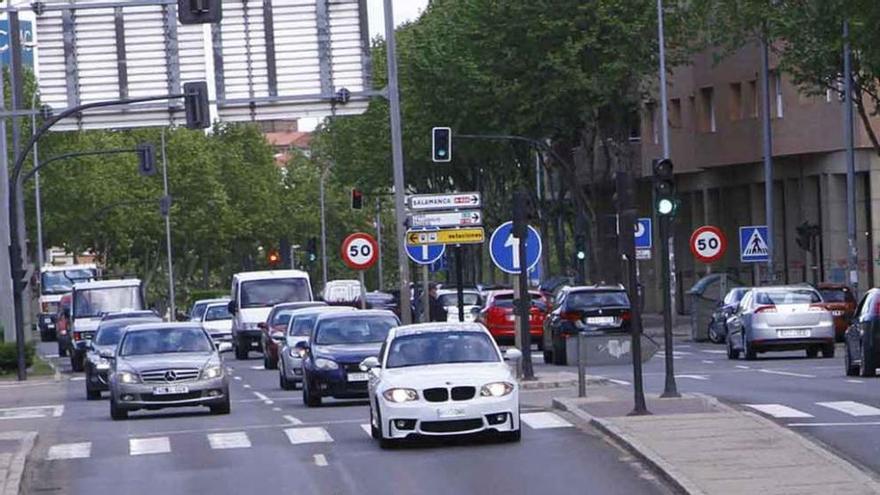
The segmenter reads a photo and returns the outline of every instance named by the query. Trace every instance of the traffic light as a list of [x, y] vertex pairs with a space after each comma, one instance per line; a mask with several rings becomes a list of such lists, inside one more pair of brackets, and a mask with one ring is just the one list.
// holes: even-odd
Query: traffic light
[[814, 244], [814, 239], [821, 235], [821, 227], [818, 225], [811, 224], [807, 221], [796, 227], [797, 236], [796, 241], [797, 245], [804, 251], [812, 251]]
[[442, 163], [447, 163], [452, 161], [452, 130], [448, 127], [436, 127], [432, 129], [432, 158], [433, 162]]
[[193, 130], [209, 128], [211, 124], [210, 117], [208, 87], [205, 81], [191, 82], [184, 84], [184, 98], [186, 118], [186, 127]]
[[317, 260], [317, 240], [315, 237], [311, 237], [307, 243], [307, 251], [308, 261], [312, 263]]
[[363, 192], [355, 188], [351, 188], [351, 210], [363, 210]]
[[282, 260], [280, 253], [277, 249], [272, 249], [267, 255], [267, 260], [269, 265], [274, 267], [278, 265]]
[[162, 217], [168, 217], [170, 214], [170, 209], [172, 205], [172, 198], [169, 194], [160, 198], [159, 203], [160, 209], [160, 213]]
[[587, 258], [586, 245], [586, 236], [582, 234], [575, 235], [575, 245], [576, 257], [578, 261], [583, 261]]
[[528, 195], [521, 190], [517, 190], [513, 196], [513, 219], [512, 234], [514, 238], [521, 239], [527, 238], [528, 214], [527, 210], [528, 206]]
[[139, 172], [143, 177], [156, 175], [157, 171], [155, 164], [155, 157], [154, 148], [151, 143], [142, 143], [137, 146], [137, 152], [139, 163]]
[[665, 217], [673, 217], [677, 211], [679, 203], [675, 193], [675, 182], [673, 170], [673, 162], [669, 159], [658, 159], [653, 161], [653, 174], [655, 198], [655, 209], [658, 216]]
[[221, 0], [178, 0], [178, 18], [180, 23], [184, 25], [195, 24], [208, 24], [219, 23], [222, 19], [222, 13]]

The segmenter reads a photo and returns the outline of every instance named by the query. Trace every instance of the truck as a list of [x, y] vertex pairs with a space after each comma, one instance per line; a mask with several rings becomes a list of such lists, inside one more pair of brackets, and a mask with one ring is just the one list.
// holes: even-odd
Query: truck
[[45, 265], [40, 269], [39, 290], [39, 309], [37, 317], [37, 322], [41, 340], [45, 342], [57, 340], [57, 323], [56, 319], [59, 309], [59, 303], [64, 295], [70, 293], [74, 284], [78, 282], [85, 282], [95, 280], [100, 275], [96, 264], [79, 264], [77, 265]]

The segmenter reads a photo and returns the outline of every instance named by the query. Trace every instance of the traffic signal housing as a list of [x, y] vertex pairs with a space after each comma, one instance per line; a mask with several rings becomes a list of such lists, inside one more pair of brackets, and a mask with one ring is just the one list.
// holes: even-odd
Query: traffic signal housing
[[274, 267], [280, 264], [282, 260], [280, 253], [277, 249], [272, 249], [267, 255], [267, 260], [269, 265]]
[[211, 124], [210, 118], [209, 99], [207, 82], [203, 81], [197, 82], [184, 83], [184, 99], [186, 119], [186, 127], [191, 130], [204, 129], [209, 128]]
[[309, 262], [314, 263], [317, 259], [317, 240], [315, 237], [311, 237], [307, 243], [307, 254]]
[[141, 143], [136, 147], [138, 158], [140, 175], [147, 177], [155, 175], [157, 171], [155, 163], [155, 153], [153, 145], [150, 143]]
[[363, 192], [355, 188], [351, 188], [351, 210], [363, 210]]
[[184, 25], [197, 24], [208, 24], [219, 23], [222, 19], [222, 9], [221, 0], [178, 0], [178, 18], [180, 23]]
[[432, 160], [436, 163], [448, 163], [452, 161], [452, 130], [448, 127], [436, 127], [432, 129]]
[[664, 158], [653, 161], [653, 175], [655, 198], [655, 210], [658, 216], [663, 217], [674, 217], [678, 208], [679, 202], [676, 196], [673, 163], [670, 159]]

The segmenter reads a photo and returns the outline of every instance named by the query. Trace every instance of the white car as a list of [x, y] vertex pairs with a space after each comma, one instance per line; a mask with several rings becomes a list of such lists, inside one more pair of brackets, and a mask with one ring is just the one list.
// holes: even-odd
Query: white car
[[397, 441], [412, 436], [438, 436], [471, 434], [483, 432], [496, 432], [509, 441], [520, 441], [519, 386], [504, 359], [518, 360], [522, 357], [518, 350], [512, 349], [503, 354], [484, 326], [471, 323], [430, 323], [397, 327], [391, 330], [379, 356], [365, 359], [360, 368], [369, 373], [369, 393], [372, 436], [379, 441], [382, 448], [392, 447]]
[[201, 318], [202, 327], [209, 333], [215, 342], [232, 342], [232, 321], [233, 317], [228, 308], [228, 301], [222, 302], [215, 302], [207, 304]]
[[[458, 295], [456, 289], [444, 289], [438, 291], [438, 296], [439, 302], [443, 305], [447, 312], [447, 322], [459, 322], [458, 305]], [[464, 322], [474, 322], [477, 314], [482, 303], [482, 299], [478, 291], [469, 289], [463, 291], [464, 315]]]

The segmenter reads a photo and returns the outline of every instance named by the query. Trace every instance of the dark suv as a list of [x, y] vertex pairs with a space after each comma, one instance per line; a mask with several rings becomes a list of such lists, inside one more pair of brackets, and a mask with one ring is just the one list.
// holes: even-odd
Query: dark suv
[[623, 286], [609, 286], [598, 285], [566, 288], [560, 291], [552, 310], [545, 319], [543, 336], [544, 342], [544, 361], [548, 364], [566, 365], [566, 339], [577, 334], [577, 332], [588, 329], [606, 332], [619, 332], [626, 333], [630, 331], [631, 311], [630, 301]]

